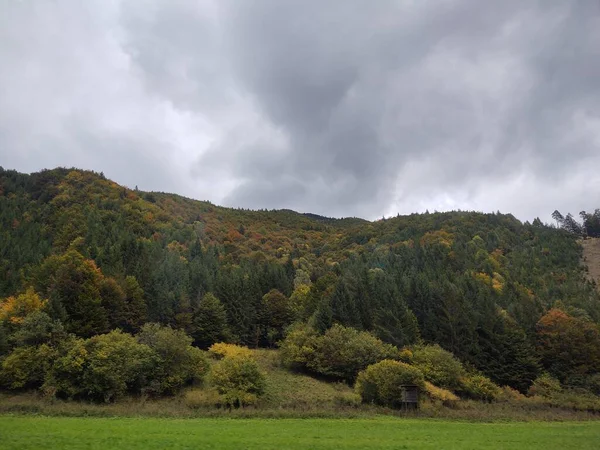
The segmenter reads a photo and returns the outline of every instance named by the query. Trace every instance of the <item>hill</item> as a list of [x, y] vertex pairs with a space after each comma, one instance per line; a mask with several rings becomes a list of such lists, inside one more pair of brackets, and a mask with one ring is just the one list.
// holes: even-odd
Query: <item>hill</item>
[[[581, 385], [598, 372], [600, 356], [585, 356], [598, 350], [595, 342], [572, 331], [589, 325], [597, 334], [600, 312], [599, 294], [586, 279], [580, 261], [583, 252], [575, 234], [536, 221], [523, 224], [511, 215], [459, 211], [402, 216], [373, 222], [355, 218], [334, 219], [286, 210], [256, 211], [226, 208], [172, 194], [128, 189], [94, 172], [61, 168], [28, 175], [0, 168], [0, 273], [0, 295], [8, 328], [22, 319], [14, 304], [35, 304], [35, 294], [48, 303], [50, 318], [60, 322], [66, 331], [85, 338], [117, 327], [135, 333], [144, 322], [159, 322], [187, 331], [201, 347], [222, 336], [251, 347], [273, 347], [284, 335], [285, 328], [294, 321], [306, 322], [321, 332], [338, 323], [370, 332], [399, 348], [420, 341], [437, 343], [497, 382], [525, 391], [541, 370], [548, 370], [566, 384]], [[12, 348], [5, 336], [10, 330], [0, 331], [0, 354]], [[561, 329], [560, 343], [582, 351], [567, 353], [551, 338]], [[222, 309], [225, 318], [218, 323], [208, 318]], [[207, 323], [218, 324], [209, 334]], [[217, 303], [205, 299], [213, 293]]]

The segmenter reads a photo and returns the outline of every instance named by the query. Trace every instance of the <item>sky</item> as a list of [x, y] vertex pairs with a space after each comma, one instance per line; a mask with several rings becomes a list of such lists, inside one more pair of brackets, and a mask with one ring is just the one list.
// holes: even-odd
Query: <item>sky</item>
[[564, 213], [600, 208], [600, 2], [596, 0], [485, 1], [477, 0], [300, 0], [0, 0], [0, 166], [25, 172], [62, 166], [95, 170], [128, 187], [175, 193], [225, 206], [259, 209], [286, 208], [336, 217], [353, 216], [374, 219], [415, 212], [456, 209], [507, 212], [525, 221], [538, 217], [547, 222], [555, 208]]

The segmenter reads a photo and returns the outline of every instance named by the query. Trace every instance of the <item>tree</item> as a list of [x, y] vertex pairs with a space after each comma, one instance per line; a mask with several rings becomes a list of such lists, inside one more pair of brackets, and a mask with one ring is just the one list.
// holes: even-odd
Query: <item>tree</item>
[[191, 345], [193, 339], [180, 330], [175, 330], [169, 327], [154, 323], [150, 323], [143, 326], [137, 338], [140, 343], [146, 345], [156, 352], [159, 358], [154, 371], [152, 389], [159, 394], [176, 392], [180, 388], [188, 384], [202, 380], [208, 369], [208, 364], [202, 352]]
[[126, 322], [125, 329], [132, 332], [138, 331], [147, 319], [147, 307], [144, 298], [144, 292], [137, 280], [134, 276], [127, 276], [125, 279], [125, 289], [126, 315]]
[[309, 327], [299, 325], [291, 330], [287, 337], [281, 344], [281, 352], [284, 361], [288, 366], [343, 380], [350, 382], [354, 380], [360, 370], [364, 369], [368, 366], [384, 359], [391, 359], [399, 357], [398, 349], [385, 343], [368, 333], [339, 325], [335, 325], [322, 335], [318, 335], [316, 331]]
[[224, 307], [217, 297], [210, 293], [206, 293], [200, 302], [193, 315], [192, 332], [192, 336], [194, 340], [194, 344], [199, 347], [205, 349], [217, 342], [227, 341], [231, 339], [231, 333], [228, 325], [226, 312]]
[[537, 346], [544, 368], [562, 382], [569, 380], [573, 382], [583, 377], [600, 372], [600, 331], [598, 325], [585, 318], [574, 317], [559, 309], [553, 308], [540, 319], [537, 325]]
[[210, 384], [216, 388], [222, 399], [223, 403], [231, 407], [240, 407], [256, 403], [259, 397], [264, 393], [266, 385], [266, 378], [253, 358], [246, 356], [227, 356], [213, 366], [210, 376]]
[[124, 330], [127, 326], [127, 322], [126, 297], [125, 293], [119, 284], [112, 278], [102, 278], [99, 283], [99, 291], [101, 299], [101, 304], [106, 312], [109, 328], [114, 329], [119, 328]]
[[67, 331], [82, 336], [86, 337], [106, 331], [108, 327], [108, 318], [106, 310], [102, 305], [102, 299], [100, 289], [104, 277], [93, 261], [84, 258], [80, 253], [73, 249], [69, 249], [66, 253], [59, 255], [53, 255], [46, 259], [37, 272], [35, 280], [37, 290], [42, 293], [49, 299], [50, 315], [62, 321]]
[[561, 228], [564, 221], [564, 218], [562, 214], [557, 210], [556, 210], [552, 213], [552, 217], [557, 223], [557, 228]]
[[264, 320], [266, 331], [266, 340], [268, 345], [272, 346], [283, 337], [284, 328], [292, 322], [294, 318], [294, 311], [290, 300], [282, 293], [276, 289], [272, 289], [262, 297], [262, 309], [264, 313]]
[[32, 287], [29, 287], [25, 292], [15, 297], [9, 297], [0, 301], [0, 321], [4, 321], [8, 324], [21, 324], [29, 314], [42, 310], [47, 305], [47, 301], [43, 299], [36, 293]]
[[540, 370], [539, 359], [525, 332], [503, 311], [495, 315], [494, 322], [486, 325], [479, 330], [479, 352], [475, 358], [478, 368], [487, 375], [491, 377], [494, 382], [500, 385], [507, 385], [525, 394], [529, 387], [539, 374]]
[[49, 315], [42, 311], [35, 311], [27, 316], [16, 328], [14, 332], [10, 337], [10, 341], [16, 346], [35, 346], [43, 344], [50, 344], [55, 345], [67, 336], [63, 327], [59, 320], [52, 319]]

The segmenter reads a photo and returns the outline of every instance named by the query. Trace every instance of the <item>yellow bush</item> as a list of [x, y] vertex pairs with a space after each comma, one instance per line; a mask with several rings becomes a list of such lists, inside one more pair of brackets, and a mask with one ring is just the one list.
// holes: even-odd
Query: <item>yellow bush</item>
[[223, 343], [214, 343], [208, 350], [211, 355], [216, 359], [222, 359], [226, 357], [252, 357], [252, 351], [246, 347], [241, 346], [233, 344]]
[[434, 400], [445, 402], [454, 402], [459, 400], [459, 397], [450, 391], [436, 386], [431, 383], [426, 381], [424, 384], [424, 393], [429, 397]]
[[413, 353], [410, 349], [406, 348], [403, 348], [399, 353], [399, 360], [402, 362], [410, 364], [412, 361], [413, 357]]
[[521, 402], [526, 400], [526, 396], [514, 389], [508, 386], [502, 386], [500, 389], [500, 393], [497, 398], [498, 401], [511, 403], [516, 402]]

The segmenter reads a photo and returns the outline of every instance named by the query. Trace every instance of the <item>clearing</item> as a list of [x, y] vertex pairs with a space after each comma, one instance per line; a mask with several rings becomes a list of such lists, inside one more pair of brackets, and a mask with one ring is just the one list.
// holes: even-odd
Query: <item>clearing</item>
[[114, 448], [143, 449], [184, 448], [255, 449], [336, 449], [340, 448], [373, 449], [411, 448], [422, 449], [457, 448], [488, 449], [504, 448], [553, 449], [595, 449], [600, 441], [600, 422], [586, 422], [472, 423], [455, 421], [400, 419], [387, 417], [370, 419], [169, 419], [147, 418], [70, 418], [27, 416], [0, 416], [0, 444], [3, 449], [71, 449], [88, 448], [107, 449]]
[[583, 262], [588, 268], [588, 275], [590, 279], [596, 282], [597, 286], [600, 286], [600, 238], [589, 238], [580, 241], [583, 248]]

